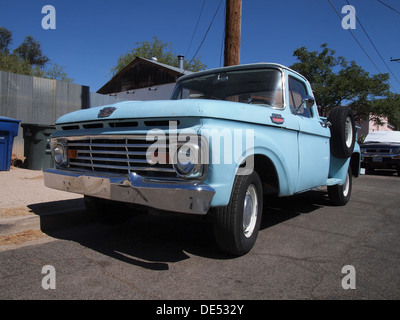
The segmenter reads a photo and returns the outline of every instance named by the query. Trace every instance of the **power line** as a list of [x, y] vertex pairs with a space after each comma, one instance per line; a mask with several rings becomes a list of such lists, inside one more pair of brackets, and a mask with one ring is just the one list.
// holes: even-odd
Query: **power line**
[[[397, 78], [389, 67], [380, 53], [370, 37], [365, 29], [363, 25], [358, 17], [358, 15], [356, 15], [356, 19], [359, 24], [370, 42], [379, 56], [382, 61], [386, 67], [392, 75], [397, 81], [400, 85], [400, 82], [398, 78]], [[349, 6], [350, 4], [348, 0], [347, 0], [346, 1]]]
[[380, 0], [377, 0], [377, 1], [390, 9], [398, 14], [400, 14], [400, 12], [387, 4]]
[[199, 15], [197, 21], [193, 34], [191, 39], [185, 56], [187, 56], [190, 48], [192, 44], [195, 34], [197, 30], [200, 19], [202, 15], [203, 10], [205, 5], [206, 0], [203, 0], [203, 2], [201, 10]]
[[[225, 27], [223, 30], [221, 43], [220, 56], [220, 66], [221, 68], [223, 64], [222, 60], [224, 47], [225, 35]], [[225, 4], [224, 12], [224, 16], [226, 16], [226, 6]]]
[[[368, 54], [361, 44], [358, 40], [353, 33], [350, 28], [348, 30], [354, 39], [357, 43], [368, 58], [370, 61], [375, 67], [378, 71], [379, 73], [383, 73], [380, 70]], [[342, 18], [340, 14], [333, 5], [331, 1], [329, 0], [328, 1], [329, 3], [334, 10], [338, 16], [341, 21], [342, 19]]]
[[212, 19], [204, 36], [196, 52], [193, 57], [188, 64], [188, 66], [192, 63], [199, 51], [203, 44], [214, 21], [217, 14], [222, 3], [222, 0], [220, 0], [220, 2], [216, 10]]

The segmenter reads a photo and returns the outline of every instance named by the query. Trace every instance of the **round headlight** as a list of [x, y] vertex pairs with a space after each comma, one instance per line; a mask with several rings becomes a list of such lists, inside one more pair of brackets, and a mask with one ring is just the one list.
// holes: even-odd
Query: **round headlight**
[[177, 163], [175, 164], [175, 168], [179, 174], [183, 176], [187, 176], [196, 171], [197, 171], [200, 164], [199, 153], [199, 147], [195, 145], [188, 146], [184, 145], [178, 148], [177, 155]]
[[56, 164], [60, 165], [64, 163], [66, 159], [66, 154], [64, 145], [63, 145], [60, 143], [59, 143], [55, 145], [53, 153], [54, 153], [54, 160], [56, 163]]

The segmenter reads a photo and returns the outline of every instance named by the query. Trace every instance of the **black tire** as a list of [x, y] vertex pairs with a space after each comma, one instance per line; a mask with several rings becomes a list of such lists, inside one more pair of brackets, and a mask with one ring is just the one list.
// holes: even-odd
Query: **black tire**
[[354, 115], [352, 111], [349, 107], [340, 106], [332, 109], [329, 115], [328, 120], [331, 124], [331, 136], [330, 143], [331, 153], [337, 158], [347, 158], [351, 156], [353, 152], [355, 144], [356, 136], [355, 120]]
[[[226, 207], [219, 207], [215, 209], [214, 216], [214, 231], [216, 240], [219, 247], [222, 251], [239, 256], [248, 253], [253, 247], [257, 238], [262, 216], [263, 202], [263, 194], [261, 181], [257, 173], [254, 171], [249, 175], [236, 175], [230, 201]], [[253, 211], [254, 203], [256, 206]], [[245, 211], [247, 214], [245, 218]]]
[[88, 212], [95, 215], [101, 223], [113, 225], [114, 224], [120, 224], [126, 222], [129, 218], [130, 214], [129, 213], [128, 208], [125, 204], [114, 201], [93, 197], [84, 195], [84, 199], [85, 207]]
[[352, 190], [352, 174], [351, 167], [349, 166], [347, 174], [345, 184], [341, 185], [328, 186], [328, 192], [329, 198], [332, 203], [333, 204], [337, 206], [342, 206], [347, 204], [350, 199]]

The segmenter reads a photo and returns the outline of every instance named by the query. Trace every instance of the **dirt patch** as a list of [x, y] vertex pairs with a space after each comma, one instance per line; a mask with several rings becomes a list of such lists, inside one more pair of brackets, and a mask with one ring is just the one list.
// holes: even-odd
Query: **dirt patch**
[[30, 170], [11, 167], [10, 171], [0, 171], [0, 184], [2, 187], [0, 194], [0, 209], [21, 207], [39, 203], [71, 199], [82, 198], [84, 197], [81, 195], [75, 194], [44, 187], [43, 170]]
[[13, 235], [1, 236], [0, 237], [0, 245], [18, 245], [28, 241], [30, 241], [42, 238], [46, 236], [46, 234], [45, 234], [39, 230], [27, 230]]
[[19, 179], [27, 179], [31, 180], [36, 179], [43, 179], [44, 177], [44, 175], [37, 175], [39, 176], [29, 177], [23, 177]]
[[27, 207], [18, 207], [16, 208], [6, 208], [0, 209], [0, 218], [6, 218], [20, 216], [33, 215], [32, 210]]

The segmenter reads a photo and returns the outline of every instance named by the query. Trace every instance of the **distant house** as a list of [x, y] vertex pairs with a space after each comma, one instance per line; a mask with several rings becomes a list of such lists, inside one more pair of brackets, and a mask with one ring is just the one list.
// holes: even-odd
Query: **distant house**
[[148, 59], [137, 57], [96, 92], [105, 95], [111, 95], [124, 100], [158, 100], [169, 99], [175, 86], [176, 80], [181, 76], [192, 73], [183, 69], [183, 56], [178, 56], [179, 68], [157, 62], [157, 58]]
[[386, 118], [382, 118], [381, 120], [382, 124], [381, 125], [372, 120], [361, 122], [357, 122], [357, 126], [361, 127], [361, 128], [358, 133], [360, 137], [365, 137], [368, 133], [376, 131], [395, 131], [395, 127], [388, 122]]

